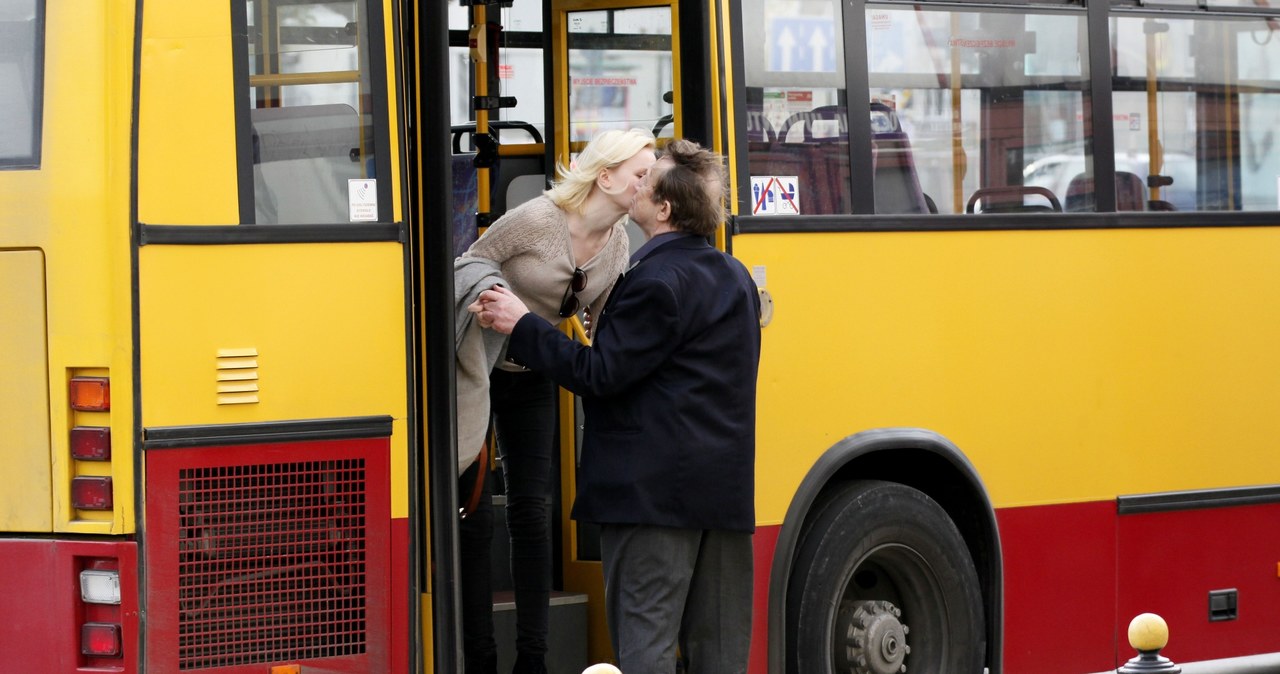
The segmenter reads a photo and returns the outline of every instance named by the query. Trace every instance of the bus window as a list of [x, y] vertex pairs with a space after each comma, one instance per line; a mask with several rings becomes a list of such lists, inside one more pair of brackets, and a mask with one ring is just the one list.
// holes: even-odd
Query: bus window
[[[537, 3], [517, 2], [507, 8], [496, 4], [485, 7], [490, 16], [500, 27], [497, 51], [499, 64], [497, 70], [498, 91], [490, 93], [498, 96], [515, 98], [515, 107], [490, 110], [490, 120], [517, 121], [532, 127], [538, 135], [519, 131], [510, 132], [496, 131], [502, 144], [539, 144], [547, 135], [545, 119], [543, 28], [541, 6]], [[473, 101], [475, 68], [466, 39], [471, 23], [471, 7], [458, 4], [457, 0], [450, 0], [449, 25], [451, 36], [449, 63], [451, 90], [459, 93], [451, 97], [451, 121], [454, 126], [464, 125], [475, 120]], [[471, 150], [469, 136], [464, 144], [464, 149]]]
[[0, 168], [35, 168], [39, 166], [41, 119], [43, 32], [43, 3], [36, 0], [13, 0], [0, 7], [0, 91], [6, 92], [0, 99], [0, 162]]
[[[1084, 11], [966, 10], [869, 4], [865, 14], [868, 90], [848, 96], [844, 65], [842, 4], [833, 0], [748, 0], [744, 12], [744, 43], [764, 46], [745, 50], [747, 142], [754, 214], [843, 214], [853, 212], [852, 184], [872, 182], [876, 213], [945, 213], [1061, 210], [1062, 194], [1024, 181], [1025, 168], [1044, 157], [1084, 160], [1088, 153], [1088, 74]], [[871, 123], [872, 176], [852, 176], [849, 125]], [[777, 181], [782, 190], [767, 188]]]
[[[662, 141], [678, 134], [678, 121], [674, 112], [674, 74], [671, 6], [569, 11], [565, 17], [568, 72], [567, 99], [568, 157], [574, 157], [582, 146], [598, 133], [609, 130], [647, 129]], [[627, 227], [631, 251], [638, 250], [645, 240], [639, 228], [630, 222]]]
[[566, 16], [569, 78], [568, 123], [570, 143], [585, 143], [602, 130], [644, 128], [659, 136], [672, 136], [675, 132], [670, 94], [673, 90], [671, 11], [669, 7], [634, 8], [571, 12]]
[[320, 224], [384, 220], [379, 214], [378, 199], [361, 196], [377, 193], [371, 81], [368, 52], [368, 18], [364, 1], [314, 2], [273, 2], [269, 0], [248, 0], [245, 5], [248, 30], [249, 93], [248, 100], [252, 142], [254, 221], [258, 224]]
[[1207, 19], [1124, 17], [1112, 19], [1110, 38], [1114, 56], [1113, 103], [1117, 171], [1134, 171], [1143, 182], [1148, 210], [1198, 210], [1243, 211], [1279, 209], [1280, 153], [1275, 152], [1274, 121], [1280, 117], [1280, 95], [1274, 93], [1280, 76], [1280, 26], [1265, 18]]
[[[753, 214], [832, 214], [852, 211], [847, 110], [843, 65], [842, 4], [833, 0], [800, 0], [794, 3], [777, 0], [747, 0], [743, 8], [744, 19], [744, 44], [760, 46], [746, 49], [748, 167], [752, 177]], [[770, 189], [775, 182], [782, 190]]]
[[894, 106], [905, 137], [911, 140], [913, 159], [922, 189], [940, 213], [1059, 210], [1065, 195], [1065, 183], [1047, 186], [1038, 182], [1064, 165], [1085, 166], [1089, 110], [1085, 107], [1088, 88], [1085, 45], [1085, 20], [1082, 13], [981, 12], [869, 5], [867, 10], [868, 64], [871, 97]]

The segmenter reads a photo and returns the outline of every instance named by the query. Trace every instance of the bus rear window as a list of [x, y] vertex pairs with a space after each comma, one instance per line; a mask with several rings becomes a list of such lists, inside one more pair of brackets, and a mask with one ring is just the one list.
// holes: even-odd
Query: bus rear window
[[0, 168], [9, 169], [38, 168], [40, 161], [41, 109], [43, 74], [43, 5], [35, 0], [8, 0], [0, 6], [0, 92], [4, 92], [0, 99]]
[[253, 222], [260, 224], [326, 224], [382, 220], [378, 200], [373, 99], [367, 6], [363, 0], [332, 2], [269, 2], [250, 0], [245, 5], [248, 31], [249, 117], [252, 142]]

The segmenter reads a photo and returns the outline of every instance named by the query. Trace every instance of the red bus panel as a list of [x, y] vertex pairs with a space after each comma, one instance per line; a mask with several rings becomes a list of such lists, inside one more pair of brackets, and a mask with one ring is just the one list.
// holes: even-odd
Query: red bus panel
[[[136, 672], [138, 660], [138, 596], [136, 546], [132, 541], [0, 540], [0, 615], [4, 615], [5, 627], [0, 632], [0, 670], [8, 672]], [[88, 568], [113, 568], [119, 572], [120, 604], [89, 604], [81, 601], [80, 572]], [[82, 628], [85, 623], [115, 624], [120, 626], [121, 651], [119, 657], [91, 657], [82, 654]]]
[[147, 451], [146, 550], [148, 623], [147, 660], [150, 671], [197, 671], [210, 674], [261, 674], [269, 664], [298, 664], [333, 672], [389, 672], [392, 634], [392, 599], [389, 440], [382, 438], [157, 450]]

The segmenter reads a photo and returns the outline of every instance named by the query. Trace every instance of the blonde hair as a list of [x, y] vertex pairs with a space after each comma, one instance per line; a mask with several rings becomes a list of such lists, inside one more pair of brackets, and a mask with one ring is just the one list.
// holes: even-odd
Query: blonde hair
[[571, 211], [579, 211], [591, 192], [602, 170], [614, 168], [646, 148], [656, 149], [656, 142], [652, 133], [642, 129], [632, 129], [627, 131], [617, 130], [605, 131], [595, 136], [569, 166], [557, 164], [558, 179], [545, 193], [559, 208]]

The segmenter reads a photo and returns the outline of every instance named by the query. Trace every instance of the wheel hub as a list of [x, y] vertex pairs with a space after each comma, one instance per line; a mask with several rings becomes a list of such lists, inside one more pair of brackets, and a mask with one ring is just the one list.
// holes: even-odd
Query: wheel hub
[[839, 671], [846, 671], [852, 674], [904, 674], [907, 670], [904, 661], [910, 650], [906, 637], [910, 629], [900, 621], [901, 611], [890, 602], [878, 600], [844, 602], [837, 618], [837, 634], [845, 634], [843, 649], [838, 643], [836, 650], [836, 664]]

